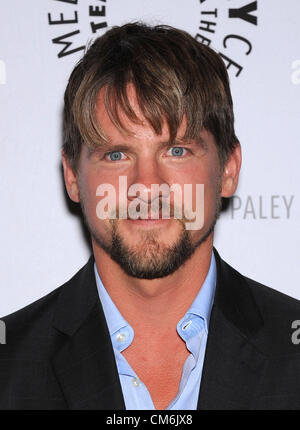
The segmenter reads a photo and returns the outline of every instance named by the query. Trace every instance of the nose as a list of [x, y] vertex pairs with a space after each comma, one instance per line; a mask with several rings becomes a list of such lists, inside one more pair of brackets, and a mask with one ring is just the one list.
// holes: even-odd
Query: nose
[[169, 194], [168, 187], [164, 187], [158, 188], [163, 184], [167, 184], [165, 176], [162, 168], [157, 160], [142, 159], [144, 160], [140, 160], [136, 163], [135, 170], [132, 180], [130, 184], [128, 184], [129, 188], [130, 195], [127, 196], [129, 200], [136, 198], [140, 199], [142, 202], [150, 204], [154, 200], [160, 197], [166, 198]]

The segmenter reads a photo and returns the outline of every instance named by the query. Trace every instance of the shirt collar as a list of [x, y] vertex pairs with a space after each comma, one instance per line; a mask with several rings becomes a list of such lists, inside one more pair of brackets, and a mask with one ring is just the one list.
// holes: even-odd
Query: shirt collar
[[216, 263], [213, 251], [212, 253], [210, 265], [209, 270], [205, 279], [196, 297], [185, 315], [184, 319], [190, 314], [196, 315], [203, 318], [205, 325], [205, 329], [208, 333], [208, 329], [211, 311], [214, 299], [216, 284]]
[[[186, 313], [184, 319], [190, 314], [203, 318], [206, 332], [208, 332], [209, 321], [215, 292], [216, 282], [216, 265], [214, 253], [212, 252], [209, 270], [205, 279], [197, 295], [192, 304]], [[111, 336], [121, 329], [129, 325], [127, 321], [126, 321], [109, 295], [102, 282], [95, 263], [94, 264], [94, 269], [97, 287], [100, 299], [106, 319], [110, 335]]]
[[127, 326], [128, 324], [109, 295], [103, 284], [99, 274], [95, 262], [94, 265], [94, 269], [96, 281], [97, 286], [100, 300], [102, 305], [110, 335], [111, 336], [121, 329]]

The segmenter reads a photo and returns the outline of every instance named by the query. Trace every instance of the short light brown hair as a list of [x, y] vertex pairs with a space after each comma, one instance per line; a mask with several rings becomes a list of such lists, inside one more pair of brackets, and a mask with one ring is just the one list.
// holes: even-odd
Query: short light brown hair
[[97, 95], [102, 88], [106, 89], [105, 103], [107, 112], [116, 126], [121, 130], [126, 132], [118, 114], [120, 107], [132, 122], [139, 122], [128, 100], [127, 87], [129, 83], [134, 85], [138, 102], [142, 113], [157, 134], [161, 134], [164, 118], [169, 126], [170, 141], [174, 140], [184, 114], [188, 122], [184, 139], [197, 139], [202, 128], [209, 130], [214, 136], [221, 164], [222, 166], [238, 142], [234, 130], [234, 114], [227, 70], [220, 56], [210, 48], [196, 40], [185, 31], [162, 25], [152, 27], [141, 23], [132, 23], [112, 28], [94, 41], [72, 72], [65, 92], [64, 119], [64, 132], [63, 151], [72, 167], [76, 172], [83, 142], [90, 147], [101, 144], [106, 138], [95, 116], [95, 107]]

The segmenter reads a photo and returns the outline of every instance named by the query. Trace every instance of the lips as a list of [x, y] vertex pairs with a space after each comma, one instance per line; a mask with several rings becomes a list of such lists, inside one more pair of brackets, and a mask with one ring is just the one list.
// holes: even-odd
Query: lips
[[168, 220], [172, 217], [167, 218], [163, 218], [161, 214], [159, 216], [155, 216], [150, 214], [147, 218], [145, 217], [135, 219], [129, 218], [127, 219], [134, 221], [159, 221]]
[[143, 219], [140, 218], [135, 220], [133, 219], [128, 218], [127, 221], [128, 221], [132, 224], [149, 226], [150, 225], [166, 223], [166, 222], [170, 221], [170, 218], [163, 218], [155, 219], [151, 218]]
[[130, 219], [130, 218], [127, 220], [132, 221], [143, 221], [150, 222], [165, 221], [171, 219], [169, 218], [166, 219], [166, 218], [153, 219], [149, 218], [142, 218], [144, 219], [139, 218], [135, 220], [136, 219]]

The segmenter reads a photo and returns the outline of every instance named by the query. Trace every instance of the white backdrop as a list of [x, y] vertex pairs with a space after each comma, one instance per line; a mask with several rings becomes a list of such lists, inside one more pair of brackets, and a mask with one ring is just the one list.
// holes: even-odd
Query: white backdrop
[[184, 29], [222, 54], [230, 76], [236, 116], [236, 130], [243, 148], [243, 162], [240, 183], [231, 207], [221, 216], [216, 231], [215, 245], [224, 259], [244, 274], [300, 300], [299, 215], [300, 107], [300, 0], [257, 0], [147, 0], [11, 0], [0, 3], [0, 72], [1, 126], [0, 166], [1, 196], [0, 317], [10, 313], [43, 296], [70, 278], [86, 261], [90, 252], [83, 236], [79, 219], [70, 212], [66, 203], [60, 167], [61, 119], [63, 93], [70, 72], [83, 53], [82, 49], [87, 41], [103, 33], [111, 26], [139, 20], [154, 24], [163, 23]]

